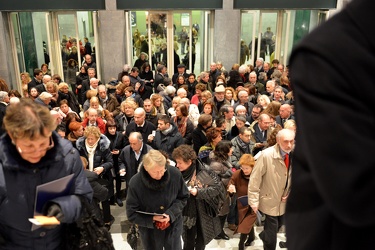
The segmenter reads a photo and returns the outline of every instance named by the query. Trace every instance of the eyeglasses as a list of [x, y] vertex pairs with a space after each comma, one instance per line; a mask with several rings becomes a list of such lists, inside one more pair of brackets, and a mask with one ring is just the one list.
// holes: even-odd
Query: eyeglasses
[[50, 136], [49, 141], [49, 145], [47, 146], [41, 145], [39, 149], [37, 149], [33, 146], [31, 146], [25, 149], [21, 149], [21, 147], [19, 146], [17, 146], [17, 149], [20, 154], [29, 154], [39, 152], [47, 151], [53, 148], [54, 146], [54, 142], [52, 138], [52, 136]]

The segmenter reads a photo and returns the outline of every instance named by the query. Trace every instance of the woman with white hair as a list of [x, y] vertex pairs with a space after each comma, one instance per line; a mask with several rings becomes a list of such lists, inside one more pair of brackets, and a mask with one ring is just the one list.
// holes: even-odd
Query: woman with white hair
[[183, 221], [182, 212], [187, 202], [190, 193], [180, 172], [177, 168], [168, 165], [166, 157], [160, 152], [156, 150], [151, 150], [143, 156], [143, 161], [137, 174], [132, 177], [129, 184], [126, 202], [126, 212], [129, 221], [138, 225], [140, 236], [144, 249], [149, 250], [181, 250], [182, 246], [181, 237], [183, 229]]

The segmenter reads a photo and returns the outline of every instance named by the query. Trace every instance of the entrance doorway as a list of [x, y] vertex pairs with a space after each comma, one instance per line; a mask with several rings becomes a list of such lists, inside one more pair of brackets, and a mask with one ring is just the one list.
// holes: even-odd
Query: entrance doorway
[[[79, 67], [83, 61], [83, 55], [85, 52], [85, 37], [91, 43], [92, 53], [95, 61], [95, 45], [97, 45], [96, 33], [96, 12], [86, 11], [80, 11], [76, 12], [9, 12], [12, 47], [17, 70], [18, 89], [21, 90], [20, 72], [28, 72], [33, 78], [33, 72], [35, 68], [40, 68], [42, 64], [47, 64], [50, 71], [50, 75], [58, 74], [62, 80], [68, 83], [75, 81], [75, 76], [78, 72]], [[71, 59], [76, 62], [72, 66], [68, 66], [68, 61]], [[96, 70], [100, 79], [99, 63]]]
[[208, 53], [207, 46], [213, 35], [210, 25], [213, 24], [212, 20], [212, 15], [210, 11], [192, 11], [132, 11], [128, 13], [130, 26], [128, 34], [131, 42], [131, 49], [128, 53], [128, 60], [134, 66], [136, 61], [140, 56], [142, 52], [147, 54], [148, 60], [152, 69], [156, 69], [157, 62], [162, 62], [167, 66], [169, 75], [172, 76], [177, 70], [177, 65], [181, 63], [186, 65], [187, 72], [198, 74], [205, 69], [208, 69], [209, 62], [212, 58], [212, 53]]

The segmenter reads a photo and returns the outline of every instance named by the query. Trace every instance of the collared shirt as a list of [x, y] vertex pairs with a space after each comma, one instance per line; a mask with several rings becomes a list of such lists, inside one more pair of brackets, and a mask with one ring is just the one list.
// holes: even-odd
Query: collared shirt
[[141, 155], [143, 147], [143, 142], [142, 145], [140, 149], [138, 154], [137, 155], [136, 151], [133, 150], [133, 151], [135, 155], [136, 160], [138, 161]]

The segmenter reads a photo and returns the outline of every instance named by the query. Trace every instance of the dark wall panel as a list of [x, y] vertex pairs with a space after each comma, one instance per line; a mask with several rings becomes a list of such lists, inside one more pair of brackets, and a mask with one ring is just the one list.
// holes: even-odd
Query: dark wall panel
[[0, 11], [39, 11], [60, 10], [105, 10], [105, 0], [1, 0], [0, 7]]
[[234, 9], [332, 9], [337, 7], [337, 0], [234, 0]]
[[152, 10], [155, 9], [163, 9], [167, 10], [176, 9], [222, 9], [223, 5], [223, 0], [138, 0], [140, 1], [132, 0], [117, 0], [117, 9], [129, 10], [142, 9]]

